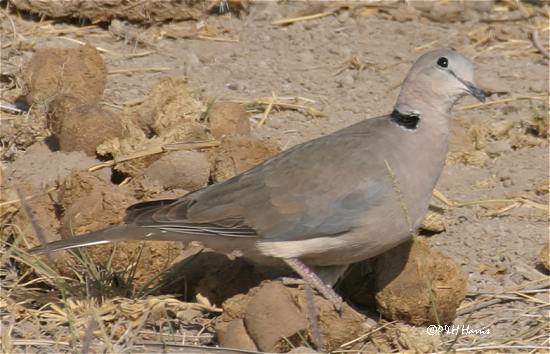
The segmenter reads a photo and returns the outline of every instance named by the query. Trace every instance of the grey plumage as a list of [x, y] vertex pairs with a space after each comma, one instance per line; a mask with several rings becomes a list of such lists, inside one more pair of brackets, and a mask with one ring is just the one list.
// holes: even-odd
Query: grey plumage
[[172, 200], [141, 203], [128, 208], [127, 224], [88, 234], [62, 240], [38, 247], [35, 252], [42, 253], [94, 244], [126, 240], [197, 240], [222, 252], [240, 251], [249, 257], [261, 261], [296, 258], [311, 266], [342, 266], [374, 256], [406, 240], [422, 220], [427, 210], [432, 192], [443, 168], [447, 152], [448, 122], [451, 107], [462, 95], [471, 94], [481, 100], [483, 95], [473, 82], [473, 67], [470, 61], [454, 50], [440, 49], [428, 53], [419, 58], [404, 81], [393, 114], [365, 120], [320, 138], [298, 145], [231, 179]]

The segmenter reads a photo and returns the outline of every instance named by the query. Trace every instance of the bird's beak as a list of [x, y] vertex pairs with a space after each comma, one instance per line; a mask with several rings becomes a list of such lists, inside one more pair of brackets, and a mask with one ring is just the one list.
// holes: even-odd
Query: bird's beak
[[468, 81], [464, 81], [460, 80], [465, 86], [467, 90], [467, 92], [477, 99], [481, 102], [485, 102], [486, 98], [486, 96], [482, 90], [477, 86], [473, 83]]
[[485, 102], [486, 98], [486, 96], [482, 90], [476, 85], [473, 82], [467, 81], [457, 76], [451, 69], [450, 72], [458, 81], [464, 85], [465, 89], [465, 91], [477, 99], [481, 102]]

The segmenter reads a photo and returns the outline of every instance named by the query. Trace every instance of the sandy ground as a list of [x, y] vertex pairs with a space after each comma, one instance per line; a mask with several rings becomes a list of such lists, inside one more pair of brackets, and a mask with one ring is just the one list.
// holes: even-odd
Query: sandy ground
[[[273, 109], [262, 126], [258, 125], [264, 114], [255, 110], [251, 117], [252, 134], [277, 144], [283, 149], [344, 127], [359, 120], [391, 112], [402, 79], [413, 61], [426, 50], [438, 47], [453, 47], [474, 59], [478, 84], [490, 95], [488, 104], [482, 105], [467, 97], [454, 108], [449, 159], [437, 188], [453, 205], [445, 205], [440, 199], [433, 199], [443, 212], [446, 230], [428, 236], [433, 247], [454, 258], [467, 276], [467, 298], [455, 323], [490, 329], [490, 334], [460, 336], [456, 344], [465, 348], [478, 342], [511, 347], [503, 351], [535, 349], [549, 345], [539, 324], [548, 322], [549, 295], [547, 291], [527, 287], [548, 275], [537, 259], [548, 238], [548, 87], [548, 60], [532, 45], [531, 36], [534, 30], [540, 31], [541, 43], [548, 43], [548, 10], [541, 5], [523, 4], [518, 8], [511, 2], [483, 1], [464, 12], [456, 13], [434, 9], [421, 11], [401, 3], [389, 2], [391, 6], [369, 7], [359, 11], [343, 9], [325, 17], [283, 26], [270, 24], [274, 20], [332, 9], [319, 3], [297, 3], [255, 2], [248, 7], [248, 13], [207, 16], [206, 23], [224, 30], [218, 37], [229, 41], [158, 37], [159, 33], [179, 27], [178, 23], [152, 26], [146, 32], [139, 24], [117, 23], [123, 30], [109, 25], [81, 27], [76, 23], [45, 21], [40, 24], [27, 15], [11, 13], [12, 25], [2, 14], [2, 84], [7, 87], [8, 74], [20, 78], [21, 68], [39, 48], [70, 48], [79, 46], [66, 38], [72, 38], [102, 49], [101, 55], [107, 66], [107, 79], [101, 102], [102, 107], [116, 112], [142, 101], [159, 79], [166, 77], [186, 79], [188, 88], [200, 97], [252, 100], [262, 97], [303, 97], [313, 101], [306, 104], [323, 113], [317, 116], [298, 111]], [[46, 137], [39, 132], [28, 142], [14, 144], [4, 135], [4, 164], [8, 167], [16, 163], [33, 141], [41, 141]], [[466, 304], [500, 293], [510, 299], [471, 312]], [[12, 102], [21, 91], [15, 87], [2, 93], [2, 102]], [[2, 126], [23, 118], [3, 113]], [[546, 120], [546, 126], [538, 127], [537, 119]], [[24, 165], [35, 172], [40, 167]], [[514, 290], [532, 290], [518, 295]]]

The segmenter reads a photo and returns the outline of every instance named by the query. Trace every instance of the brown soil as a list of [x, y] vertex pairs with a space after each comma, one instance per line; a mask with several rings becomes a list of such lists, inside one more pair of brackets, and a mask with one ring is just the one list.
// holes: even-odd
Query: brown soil
[[44, 3], [43, 1], [31, 0], [12, 0], [12, 2], [18, 9], [25, 10], [29, 10], [35, 13], [46, 15], [52, 18], [64, 18], [69, 17], [90, 19], [93, 22], [108, 21], [115, 18], [120, 18], [147, 23], [163, 22], [170, 20], [188, 20], [201, 18], [204, 12], [204, 2], [195, 0], [188, 0], [182, 1], [178, 0], [162, 1], [142, 1], [136, 4], [129, 3], [123, 0], [73, 0], [62, 2]]
[[211, 155], [212, 171], [212, 177], [215, 182], [219, 182], [227, 179], [247, 170], [268, 158], [273, 156], [280, 151], [279, 147], [275, 144], [268, 141], [263, 141], [253, 136], [235, 135], [237, 136], [228, 136], [223, 138], [219, 147], [212, 151]]
[[[1, 110], [0, 127], [2, 178], [0, 189], [2, 240], [22, 240], [23, 249], [38, 244], [28, 217], [21, 211], [15, 187], [28, 199], [29, 211], [49, 240], [121, 222], [125, 208], [136, 201], [175, 197], [208, 183], [221, 181], [247, 169], [283, 149], [391, 110], [404, 75], [418, 55], [434, 47], [452, 47], [475, 59], [477, 81], [490, 96], [484, 106], [467, 97], [453, 110], [449, 159], [437, 187], [450, 203], [434, 198], [432, 212], [422, 228], [433, 249], [418, 248], [431, 272], [419, 272], [418, 263], [398, 249], [380, 259], [381, 270], [374, 261], [361, 265], [359, 273], [351, 271], [339, 290], [368, 317], [336, 317], [335, 312], [315, 295], [324, 340], [332, 350], [379, 325], [373, 333], [343, 350], [431, 352], [494, 345], [511, 352], [511, 345], [545, 348], [548, 294], [544, 287], [548, 271], [539, 265], [539, 254], [548, 241], [548, 62], [532, 40], [535, 29], [547, 52], [548, 14], [537, 1], [388, 1], [367, 6], [326, 3], [228, 1], [230, 12], [225, 12], [225, 2], [140, 1], [131, 5], [125, 0], [72, 1], [61, 7], [54, 2], [12, 0], [0, 2], [4, 11], [0, 14], [2, 102], [14, 103], [20, 97], [33, 105], [29, 114], [16, 115]], [[212, 324], [213, 313], [195, 313], [196, 321], [189, 328], [167, 313], [168, 327], [136, 314], [129, 333], [111, 321], [116, 312], [104, 312], [107, 338], [95, 331], [91, 343], [95, 351], [135, 350], [134, 337], [151, 352], [161, 350], [151, 342], [178, 343], [193, 337], [199, 345], [226, 345], [255, 350], [290, 350], [282, 335], [298, 347], [311, 339], [301, 290], [265, 280], [276, 276], [242, 260], [187, 246], [180, 257], [180, 244], [121, 244], [111, 263], [117, 275], [137, 267], [136, 284], [141, 286], [154, 277], [149, 293], [174, 295], [205, 304], [223, 305], [225, 313]], [[55, 339], [59, 343], [46, 351], [69, 351], [74, 338], [85, 338], [87, 317], [78, 317], [78, 337], [74, 337], [68, 319], [47, 315], [54, 325], [46, 326], [38, 310], [49, 302], [64, 310], [72, 308], [60, 300], [51, 281], [38, 290], [24, 286], [33, 277], [15, 256], [2, 267], [3, 286], [10, 288], [2, 321], [12, 322], [11, 341], [1, 343], [5, 352], [28, 349], [19, 339]], [[444, 323], [454, 319], [453, 324], [490, 329], [490, 335], [428, 336], [426, 328], [382, 321], [379, 314], [418, 324], [434, 322], [428, 286], [418, 279], [429, 280]], [[108, 265], [112, 246], [89, 249], [96, 263]], [[330, 15], [276, 26], [271, 21], [326, 12]], [[262, 331], [277, 315], [292, 325]], [[75, 270], [74, 257], [63, 253], [57, 263]], [[79, 294], [99, 294], [85, 276]], [[417, 287], [418, 303], [396, 289]], [[393, 279], [383, 277], [397, 268], [406, 269]], [[46, 15], [40, 23], [25, 10]], [[52, 136], [57, 136], [62, 150], [57, 152]], [[389, 283], [376, 295], [371, 288]], [[83, 26], [75, 18], [91, 20]], [[178, 22], [191, 17], [202, 21]], [[32, 350], [45, 350], [39, 343]]]
[[58, 48], [45, 48], [36, 51], [30, 62], [21, 70], [27, 87], [26, 99], [29, 104], [46, 104], [61, 95], [69, 95], [77, 98], [85, 104], [96, 104], [100, 99], [106, 84], [106, 70], [103, 58], [93, 46], [87, 45], [68, 49]]
[[249, 115], [241, 104], [229, 102], [214, 102], [210, 108], [208, 114], [208, 118], [210, 125], [210, 132], [214, 138], [220, 139], [227, 136], [229, 138], [236, 135], [249, 135], [251, 130], [249, 118]]
[[192, 191], [204, 187], [208, 184], [210, 173], [210, 165], [206, 153], [191, 151], [177, 151], [166, 154], [148, 166], [144, 173], [144, 178], [148, 179], [157, 183], [167, 189], [182, 189]]
[[72, 98], [64, 96], [58, 98], [51, 104], [52, 108], [51, 121], [52, 119], [52, 132], [57, 141], [60, 150], [65, 151], [83, 151], [90, 156], [95, 156], [97, 147], [107, 140], [115, 138], [122, 138], [126, 133], [122, 125], [117, 116], [97, 105], [80, 105], [73, 107]]
[[[286, 287], [279, 282], [265, 281], [258, 287], [252, 289], [244, 295], [237, 295], [223, 303], [224, 314], [218, 319], [217, 330], [222, 345], [240, 345], [235, 348], [267, 351], [272, 352], [285, 352], [294, 347], [308, 343], [312, 335], [308, 317], [307, 305], [303, 289], [294, 289]], [[314, 300], [320, 329], [326, 350], [334, 350], [341, 344], [357, 337], [363, 329], [364, 317], [345, 304], [340, 314], [334, 310], [333, 304], [321, 296], [315, 295]]]
[[459, 266], [449, 257], [437, 251], [432, 250], [424, 240], [418, 238], [410, 242], [399, 246], [377, 258], [375, 269], [375, 296], [378, 308], [382, 315], [391, 320], [399, 320], [415, 325], [440, 324], [447, 324], [452, 323], [456, 316], [456, 310], [465, 298], [466, 284], [466, 278]]
[[127, 188], [113, 185], [110, 180], [98, 177], [89, 172], [75, 172], [67, 177], [58, 190], [59, 203], [62, 208], [62, 227], [60, 231], [62, 237], [68, 237], [101, 229], [111, 225], [117, 224], [122, 222], [125, 214], [124, 209], [120, 209], [118, 205], [134, 203], [135, 199], [131, 195], [131, 191]]

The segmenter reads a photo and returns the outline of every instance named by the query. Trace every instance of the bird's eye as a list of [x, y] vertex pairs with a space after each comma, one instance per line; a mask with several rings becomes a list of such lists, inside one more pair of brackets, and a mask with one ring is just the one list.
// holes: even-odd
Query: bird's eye
[[446, 68], [448, 67], [448, 59], [444, 57], [440, 57], [437, 62], [437, 64], [439, 67]]

